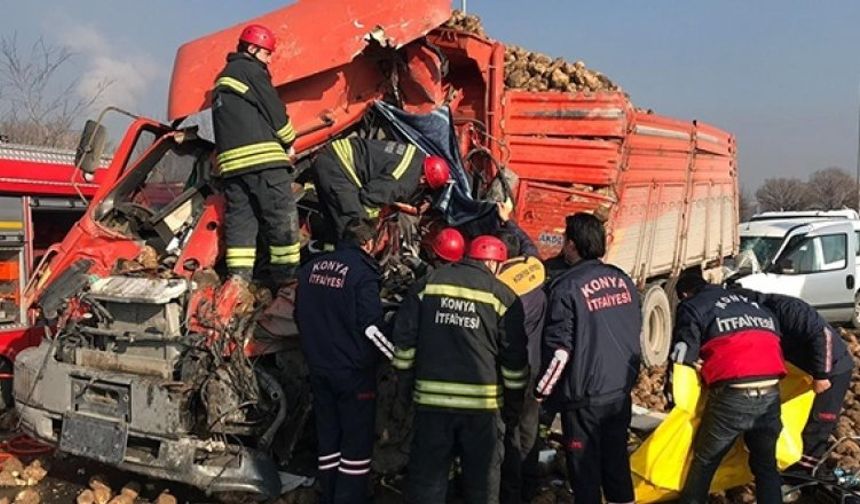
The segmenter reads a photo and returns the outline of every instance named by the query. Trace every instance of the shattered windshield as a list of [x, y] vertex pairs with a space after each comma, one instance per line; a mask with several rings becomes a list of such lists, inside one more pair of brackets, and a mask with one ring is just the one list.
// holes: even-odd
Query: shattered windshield
[[[157, 214], [170, 204], [187, 190], [195, 186], [208, 171], [211, 147], [206, 142], [194, 141], [178, 144], [171, 141], [164, 143], [164, 148], [156, 149], [147, 160], [143, 162], [138, 170], [146, 173], [142, 176], [133, 177], [137, 183], [127, 191], [122, 191], [116, 196], [115, 203], [129, 202], [148, 209]], [[152, 166], [147, 171], [146, 166]]]
[[195, 186], [204, 172], [202, 170], [208, 165], [209, 155], [209, 149], [203, 149], [201, 145], [173, 144], [173, 148], [166, 150], [146, 176], [140, 185], [130, 194], [128, 199], [133, 203], [143, 206], [157, 213], [163, 209], [188, 189]]
[[769, 237], [753, 236], [749, 237], [740, 237], [740, 252], [748, 250], [752, 251], [755, 255], [760, 265], [765, 265], [773, 258], [783, 241], [783, 237]]

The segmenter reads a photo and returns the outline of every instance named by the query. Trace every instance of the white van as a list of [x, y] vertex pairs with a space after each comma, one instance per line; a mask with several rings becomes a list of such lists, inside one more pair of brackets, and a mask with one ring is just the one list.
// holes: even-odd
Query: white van
[[769, 293], [778, 293], [799, 297], [814, 306], [825, 319], [831, 322], [851, 322], [860, 328], [860, 302], [858, 298], [857, 271], [857, 254], [860, 249], [860, 221], [841, 219], [815, 220], [808, 222], [788, 219], [784, 220], [741, 224], [741, 249], [752, 251], [759, 263], [761, 270], [732, 280], [743, 287]]
[[756, 214], [750, 218], [750, 222], [755, 221], [793, 219], [807, 219], [819, 218], [860, 220], [860, 214], [854, 209], [845, 208], [837, 210], [814, 210], [792, 211], [769, 211]]

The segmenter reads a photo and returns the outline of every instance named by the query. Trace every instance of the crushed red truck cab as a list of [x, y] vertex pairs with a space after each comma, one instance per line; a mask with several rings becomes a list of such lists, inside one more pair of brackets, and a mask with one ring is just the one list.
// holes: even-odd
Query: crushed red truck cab
[[[86, 214], [36, 273], [24, 300], [57, 329], [57, 336], [21, 353], [16, 362], [15, 401], [25, 429], [40, 440], [57, 444], [60, 450], [153, 476], [185, 482], [212, 491], [246, 491], [272, 495], [299, 483], [302, 469], [292, 456], [309, 414], [308, 390], [291, 313], [291, 292], [284, 288], [273, 301], [260, 294], [256, 313], [237, 313], [238, 296], [220, 289], [225, 275], [222, 236], [223, 199], [211, 174], [214, 147], [207, 135], [209, 92], [226, 54], [232, 50], [243, 23], [186, 44], [178, 52], [170, 90], [169, 115], [176, 128], [139, 118], [124, 137]], [[368, 0], [301, 1], [251, 21], [271, 27], [282, 41], [270, 70], [298, 133], [297, 181], [305, 182], [314, 152], [333, 139], [356, 135], [392, 138], [399, 135], [385, 113], [396, 109], [450, 120], [449, 143], [459, 149], [461, 186], [475, 201], [513, 199], [517, 218], [547, 258], [560, 250], [565, 215], [586, 210], [604, 217], [611, 239], [608, 260], [625, 268], [645, 291], [643, 350], [648, 363], [662, 363], [668, 351], [671, 305], [667, 289], [678, 273], [688, 267], [717, 265], [736, 250], [737, 178], [733, 137], [702, 123], [680, 121], [637, 110], [622, 92], [594, 93], [528, 92], [504, 88], [504, 44], [443, 26], [451, 14], [449, 0], [372, 2]], [[421, 269], [420, 235], [445, 218], [436, 211], [419, 219], [389, 209], [379, 229], [384, 236], [383, 295], [394, 305]], [[312, 189], [299, 202], [308, 255], [320, 219]], [[388, 445], [406, 439], [388, 428]]]

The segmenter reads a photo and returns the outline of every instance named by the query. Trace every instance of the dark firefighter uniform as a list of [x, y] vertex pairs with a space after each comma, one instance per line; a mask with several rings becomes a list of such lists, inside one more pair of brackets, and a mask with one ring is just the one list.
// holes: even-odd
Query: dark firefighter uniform
[[416, 409], [409, 465], [410, 503], [444, 503], [452, 458], [459, 455], [462, 463], [464, 498], [469, 503], [498, 503], [499, 472], [502, 456], [504, 426], [498, 412], [505, 400], [505, 416], [518, 417], [528, 376], [527, 351], [521, 303], [513, 292], [495, 277], [482, 262], [465, 258], [460, 262], [439, 267], [414, 286], [398, 313], [392, 338], [395, 344], [394, 366], [399, 370], [414, 374], [414, 400]]
[[414, 195], [422, 177], [425, 155], [412, 144], [366, 139], [354, 137], [334, 141], [321, 151], [315, 162], [313, 172], [315, 187], [329, 225], [339, 237], [348, 222], [354, 218], [376, 218], [381, 208], [396, 202], [407, 202]]
[[[501, 472], [500, 502], [518, 504], [523, 501], [530, 502], [537, 489], [538, 469], [538, 451], [537, 440], [539, 425], [540, 405], [534, 396], [533, 389], [541, 364], [541, 345], [547, 299], [544, 291], [545, 271], [542, 262], [531, 253], [535, 248], [530, 239], [524, 234], [518, 236], [522, 242], [521, 249], [525, 255], [507, 260], [498, 278], [515, 292], [519, 297], [523, 306], [525, 330], [527, 341], [530, 371], [522, 411], [518, 424], [507, 429], [505, 435], [505, 451]], [[512, 223], [508, 223], [508, 227], [517, 227]]]
[[217, 162], [223, 182], [227, 202], [225, 220], [227, 267], [232, 272], [249, 278], [256, 259], [257, 228], [261, 227], [269, 247], [269, 260], [276, 274], [289, 274], [299, 263], [300, 248], [296, 202], [291, 189], [290, 160], [286, 152], [295, 140], [296, 134], [284, 106], [273, 87], [267, 67], [253, 56], [243, 53], [233, 53], [227, 56], [227, 64], [215, 81], [212, 111], [217, 151]]
[[776, 444], [781, 428], [778, 381], [785, 373], [777, 322], [769, 311], [742, 294], [733, 293], [715, 285], [706, 285], [679, 304], [674, 332], [673, 361], [694, 366], [700, 361], [700, 375], [708, 391], [708, 401], [693, 446], [694, 456], [681, 496], [681, 503], [706, 502], [713, 475], [725, 455], [741, 434], [749, 451], [749, 466], [755, 478], [757, 502], [765, 504], [782, 502], [779, 476], [775, 459]]
[[545, 322], [543, 355], [545, 363], [536, 388], [536, 396], [547, 398], [553, 409], [561, 411], [569, 477], [577, 503], [601, 503], [601, 489], [607, 502], [633, 502], [634, 498], [627, 446], [627, 431], [631, 418], [631, 392], [639, 372], [641, 316], [638, 293], [631, 279], [620, 269], [593, 259], [579, 261], [555, 279], [550, 286], [548, 309]]
[[804, 453], [796, 468], [809, 472], [817, 465], [828, 446], [829, 437], [836, 426], [851, 379], [854, 363], [845, 343], [837, 331], [827, 323], [813, 307], [801, 299], [777, 294], [764, 294], [744, 288], [731, 291], [742, 293], [771, 311], [777, 319], [782, 337], [781, 344], [784, 358], [816, 379], [827, 379], [831, 381], [831, 387], [815, 397], [810, 415], [802, 435], [803, 439]]
[[317, 426], [319, 471], [324, 503], [365, 503], [374, 437], [376, 366], [380, 352], [390, 358], [394, 349], [380, 329], [384, 315], [380, 299], [380, 275], [375, 261], [357, 246], [339, 245], [336, 251], [316, 257], [300, 268], [295, 307], [295, 318], [301, 337], [302, 346], [310, 371], [314, 410]]

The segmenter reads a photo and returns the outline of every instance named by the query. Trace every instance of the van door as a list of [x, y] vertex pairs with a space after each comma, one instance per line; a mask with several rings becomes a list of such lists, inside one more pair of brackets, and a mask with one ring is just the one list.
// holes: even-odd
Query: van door
[[814, 306], [824, 318], [830, 321], [849, 321], [853, 315], [854, 294], [857, 289], [856, 266], [856, 236], [852, 223], [844, 222], [813, 227], [808, 233], [792, 236], [770, 268], [768, 274], [777, 287], [771, 291], [797, 296]]

